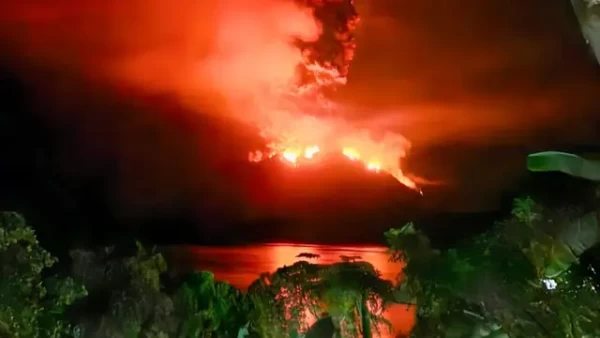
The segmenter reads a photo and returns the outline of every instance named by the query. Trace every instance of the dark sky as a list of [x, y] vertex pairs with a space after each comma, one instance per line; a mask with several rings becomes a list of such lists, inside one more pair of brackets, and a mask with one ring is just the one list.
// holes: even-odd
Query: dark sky
[[368, 117], [366, 122], [398, 129], [413, 142], [413, 157], [408, 160], [411, 167], [418, 174], [448, 183], [438, 204], [462, 209], [494, 208], [501, 190], [516, 184], [524, 172], [524, 155], [529, 151], [555, 147], [563, 149], [571, 145], [600, 144], [600, 115], [598, 109], [598, 95], [600, 91], [600, 68], [587, 49], [569, 1], [524, 0], [518, 2], [465, 0], [448, 2], [432, 1], [398, 1], [366, 0], [357, 2], [363, 20], [359, 33], [357, 54], [351, 69], [347, 96], [368, 106], [380, 106], [383, 113]]
[[[516, 5], [500, 0], [480, 0], [442, 1], [356, 0], [362, 20], [357, 36], [358, 49], [350, 71], [349, 83], [340, 93], [339, 98], [358, 107], [350, 118], [364, 126], [394, 130], [408, 137], [414, 145], [406, 166], [409, 171], [442, 185], [424, 187], [428, 203], [442, 209], [469, 211], [495, 209], [503, 192], [516, 186], [525, 174], [524, 158], [528, 151], [600, 143], [597, 95], [600, 91], [600, 70], [585, 46], [569, 1], [522, 0]], [[56, 1], [51, 4], [38, 0], [24, 1], [10, 0], [0, 3], [1, 37], [21, 60], [21, 67], [44, 65], [59, 73], [82, 73], [126, 66], [126, 76], [141, 81], [150, 88], [165, 86], [178, 91], [182, 75], [187, 76], [195, 69], [180, 66], [206, 52], [205, 42], [211, 40], [211, 11], [192, 1], [182, 1], [172, 5], [167, 1]], [[188, 178], [202, 165], [201, 161], [184, 162], [195, 150], [174, 150], [189, 144], [186, 138], [157, 144], [180, 155], [160, 161], [142, 146], [124, 145], [121, 154], [134, 153], [130, 163], [147, 163], [152, 175], [126, 184], [137, 188], [137, 195], [189, 198], [196, 195], [187, 191], [166, 192], [150, 185], [171, 180], [184, 187], [194, 186], [198, 182]], [[118, 137], [111, 137], [111, 142], [126, 141], [141, 129], [126, 130], [127, 123], [118, 117], [120, 110], [105, 102], [90, 89], [85, 93], [70, 90], [69, 85], [57, 86], [53, 77], [44, 77], [43, 82], [55, 90], [56, 101], [69, 102], [73, 95], [82, 95], [74, 105], [87, 113], [68, 123], [74, 131], [101, 139], [114, 123], [121, 125]], [[255, 62], [259, 71], [268, 72], [273, 67], [264, 62]], [[89, 117], [104, 110], [112, 110], [110, 117]], [[159, 122], [153, 117], [143, 121], [147, 126]], [[178, 133], [172, 131], [161, 134], [162, 140]], [[136, 177], [137, 171], [126, 169], [127, 177]], [[136, 144], [144, 144], [147, 136], [139, 136]], [[243, 73], [231, 78], [241, 79], [249, 74]], [[93, 129], [102, 124], [106, 129]], [[86, 111], [86, 104], [94, 107]]]

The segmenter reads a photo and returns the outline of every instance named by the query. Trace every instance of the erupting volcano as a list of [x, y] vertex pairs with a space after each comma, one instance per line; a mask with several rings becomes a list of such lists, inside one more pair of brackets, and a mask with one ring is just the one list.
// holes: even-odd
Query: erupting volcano
[[[119, 88], [131, 86], [143, 93], [170, 95], [192, 111], [255, 127], [266, 142], [264, 146], [247, 144], [250, 161], [281, 160], [293, 167], [314, 163], [332, 155], [341, 155], [371, 171], [390, 174], [404, 185], [419, 191], [414, 181], [405, 175], [400, 164], [411, 144], [401, 135], [387, 130], [370, 130], [351, 122], [350, 116], [369, 116], [378, 114], [369, 108], [347, 103], [339, 89], [347, 83], [351, 64], [356, 48], [355, 33], [359, 19], [353, 0], [258, 0], [182, 1], [175, 5], [162, 0], [150, 2], [135, 0], [124, 2], [92, 2], [93, 6], [66, 0], [53, 7], [40, 0], [30, 2], [12, 4], [11, 10], [27, 14], [30, 33], [18, 38], [27, 51], [21, 54], [36, 55], [36, 62], [67, 65], [91, 78], [110, 83]], [[226, 153], [214, 148], [213, 153], [244, 161], [243, 154]], [[31, 16], [48, 12], [46, 17]]]
[[[401, 183], [415, 190], [419, 190], [414, 181], [404, 175], [400, 163], [411, 143], [400, 135], [389, 132], [377, 135], [369, 130], [358, 128], [344, 120], [345, 106], [335, 102], [333, 97], [337, 88], [346, 84], [348, 71], [356, 48], [354, 32], [359, 20], [353, 0], [296, 0], [295, 16], [287, 18], [285, 22], [278, 22], [287, 26], [285, 33], [291, 38], [287, 66], [294, 69], [286, 69], [287, 74], [277, 74], [277, 81], [261, 84], [252, 89], [252, 97], [235, 97], [235, 108], [255, 111], [242, 118], [256, 126], [267, 141], [266, 148], [252, 151], [249, 155], [249, 161], [260, 162], [269, 159], [278, 159], [287, 163], [292, 167], [308, 164], [331, 154], [342, 154], [350, 160], [362, 163], [368, 171], [389, 173]], [[221, 58], [222, 67], [232, 67]]]

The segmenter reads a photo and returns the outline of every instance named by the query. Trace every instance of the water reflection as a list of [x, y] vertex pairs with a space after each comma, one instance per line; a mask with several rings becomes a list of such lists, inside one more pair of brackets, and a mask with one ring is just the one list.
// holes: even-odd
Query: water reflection
[[[403, 265], [390, 262], [385, 247], [367, 246], [356, 247], [350, 246], [329, 246], [282, 243], [260, 245], [227, 247], [180, 247], [169, 250], [169, 258], [175, 263], [170, 265], [185, 270], [211, 270], [217, 279], [225, 281], [245, 291], [262, 272], [272, 272], [281, 267], [292, 264], [304, 258], [298, 258], [298, 254], [305, 253], [319, 255], [318, 259], [307, 259], [311, 262], [325, 264], [339, 262], [341, 256], [359, 256], [364, 260], [370, 263], [382, 274], [382, 279], [395, 280]], [[393, 325], [395, 332], [400, 333], [408, 333], [414, 322], [414, 309], [408, 309], [404, 306], [396, 305], [386, 312], [386, 317]], [[389, 334], [382, 337], [391, 337]]]

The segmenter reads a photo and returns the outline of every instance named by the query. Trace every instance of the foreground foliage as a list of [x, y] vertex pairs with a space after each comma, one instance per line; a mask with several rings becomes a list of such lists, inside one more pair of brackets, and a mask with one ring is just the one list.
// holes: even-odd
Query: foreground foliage
[[318, 257], [308, 254], [298, 255], [304, 260], [260, 276], [245, 293], [224, 282], [216, 281], [212, 272], [192, 272], [176, 285], [165, 287], [166, 262], [161, 254], [138, 243], [135, 253], [118, 254], [113, 248], [72, 251], [71, 277], [45, 276], [57, 260], [39, 245], [34, 233], [16, 213], [5, 213], [0, 216], [0, 337], [155, 338], [306, 337], [358, 337], [369, 338], [379, 334], [380, 327], [391, 326], [382, 315], [391, 304], [403, 303], [417, 308], [418, 320], [411, 336], [432, 338], [537, 337], [600, 337], [600, 297], [585, 265], [579, 263], [579, 258], [600, 239], [597, 212], [586, 213], [577, 209], [547, 210], [528, 198], [515, 200], [512, 218], [497, 224], [486, 232], [465, 241], [448, 250], [435, 249], [427, 237], [412, 223], [386, 232], [392, 260], [405, 263], [404, 276], [394, 283], [382, 279], [373, 266], [357, 257], [343, 257], [334, 264], [314, 264], [307, 261]]
[[575, 154], [553, 151], [547, 151], [531, 154], [527, 157], [527, 166], [529, 171], [536, 172], [561, 172], [571, 176], [597, 182], [600, 181], [600, 161], [588, 159]]
[[342, 262], [326, 265], [312, 264], [305, 261], [300, 261], [291, 266], [281, 268], [272, 274], [264, 274], [250, 286], [248, 294], [253, 305], [250, 315], [251, 328], [262, 337], [297, 337], [307, 331], [309, 323], [326, 318], [330, 318], [337, 333], [344, 337], [372, 337], [372, 331], [378, 332], [382, 323], [391, 331], [391, 325], [383, 316], [386, 309], [393, 301], [393, 284], [380, 278], [380, 274], [368, 262]]
[[0, 218], [0, 337], [60, 337], [66, 335], [70, 328], [69, 324], [63, 320], [66, 308], [80, 298], [86, 296], [86, 290], [72, 279], [55, 276], [43, 278], [43, 272], [54, 265], [58, 261], [40, 246], [32, 229], [26, 225], [22, 217], [14, 213], [1, 213]]
[[432, 248], [427, 237], [411, 223], [400, 229], [392, 229], [386, 233], [393, 259], [406, 262], [405, 277], [401, 290], [407, 299], [418, 307], [418, 322], [412, 334], [416, 337], [600, 337], [600, 297], [596, 291], [594, 283], [585, 271], [586, 267], [575, 264], [580, 253], [571, 249], [580, 237], [575, 227], [563, 227], [570, 219], [567, 210], [559, 213], [562, 217], [541, 208], [529, 199], [520, 199], [515, 202], [512, 219], [498, 224], [492, 229], [449, 250], [442, 251]]
[[179, 337], [193, 337], [204, 336], [233, 337], [237, 336], [240, 330], [246, 325], [248, 308], [244, 295], [238, 290], [225, 282], [215, 281], [212, 272], [199, 272], [191, 275], [178, 290], [175, 296], [175, 301], [178, 317], [182, 319], [177, 335]]
[[394, 301], [393, 284], [383, 280], [371, 264], [351, 258], [344, 258], [339, 263], [322, 265], [302, 261], [271, 273], [265, 273], [251, 285], [246, 294], [224, 282], [216, 281], [212, 273], [203, 271], [191, 273], [173, 290], [166, 290], [161, 279], [167, 270], [166, 262], [159, 252], [147, 249], [138, 242], [135, 255], [118, 255], [113, 248], [71, 251], [71, 278], [54, 277], [44, 278], [43, 271], [56, 263], [56, 259], [39, 246], [32, 229], [26, 226], [22, 218], [15, 213], [5, 213], [0, 220], [0, 337], [76, 337], [157, 338], [242, 337], [246, 336], [267, 337], [330, 337], [337, 332], [340, 337], [372, 337], [382, 324], [390, 325], [383, 317], [384, 310]]

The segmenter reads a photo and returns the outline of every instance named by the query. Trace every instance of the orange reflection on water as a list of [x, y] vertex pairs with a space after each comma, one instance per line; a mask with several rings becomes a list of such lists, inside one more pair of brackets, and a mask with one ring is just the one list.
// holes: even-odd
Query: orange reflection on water
[[[214, 273], [216, 279], [226, 281], [240, 289], [245, 290], [264, 272], [273, 272], [281, 267], [291, 265], [300, 260], [307, 260], [314, 263], [327, 264], [339, 262], [341, 256], [359, 256], [363, 260], [369, 262], [379, 271], [384, 279], [395, 280], [403, 267], [402, 264], [390, 262], [385, 247], [369, 246], [333, 246], [278, 243], [261, 245], [222, 247], [202, 247], [198, 246], [181, 248], [174, 248], [169, 251], [170, 259], [176, 262], [173, 266], [185, 270], [209, 270]], [[415, 319], [415, 310], [402, 305], [394, 305], [386, 312], [385, 316], [392, 324], [396, 334], [400, 333], [407, 334], [413, 326]], [[300, 253], [319, 255], [318, 259], [297, 258]], [[387, 329], [382, 329], [382, 338], [389, 338], [394, 336], [387, 334]]]

